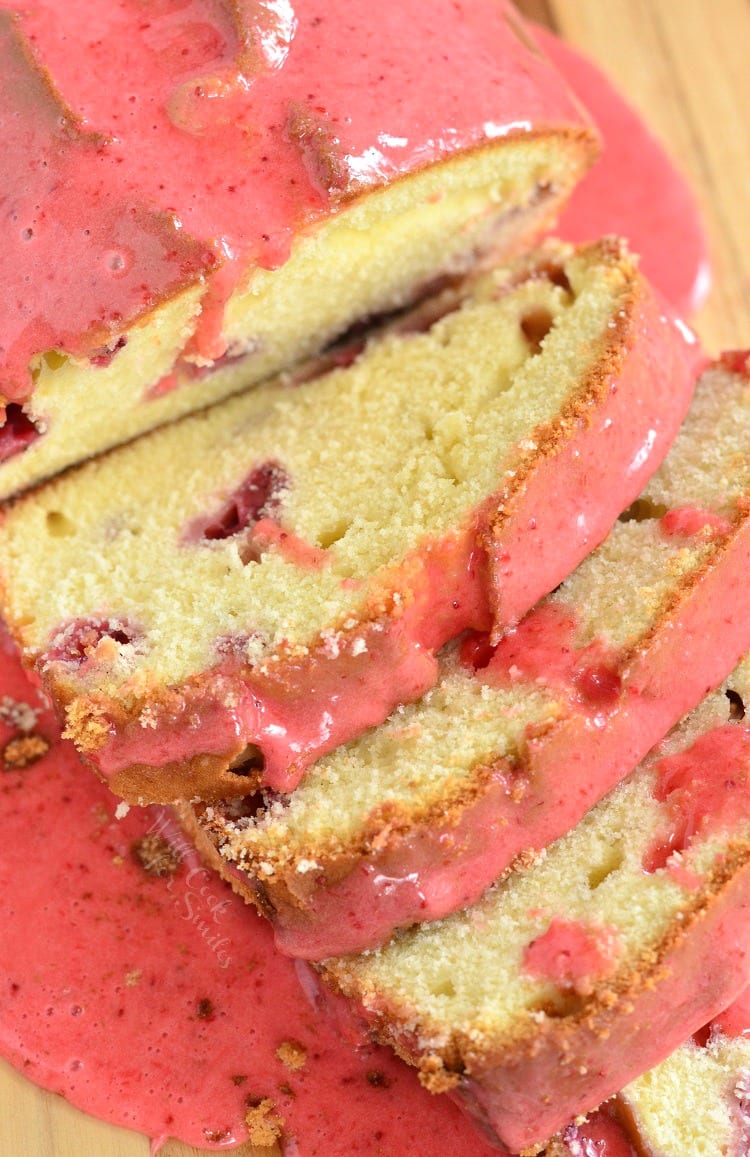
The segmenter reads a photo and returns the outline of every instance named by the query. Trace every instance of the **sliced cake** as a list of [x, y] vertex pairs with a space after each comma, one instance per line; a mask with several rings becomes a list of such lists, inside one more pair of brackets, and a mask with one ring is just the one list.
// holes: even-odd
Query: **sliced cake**
[[616, 1107], [646, 1157], [745, 1157], [750, 1150], [750, 993], [746, 992], [702, 1032], [679, 1048], [659, 1065], [626, 1087], [617, 1098]]
[[396, 927], [438, 918], [471, 902], [516, 859], [540, 849], [570, 829], [690, 709], [733, 668], [750, 643], [750, 381], [720, 363], [703, 374], [684, 425], [671, 450], [637, 502], [623, 514], [603, 544], [564, 583], [493, 647], [486, 635], [471, 635], [442, 654], [438, 684], [419, 703], [397, 708], [385, 724], [318, 761], [291, 796], [270, 792], [196, 811], [200, 826], [222, 855], [216, 865], [272, 918], [282, 951], [318, 959], [383, 943]]
[[0, 259], [4, 303], [0, 312], [0, 498], [132, 436], [260, 380], [320, 348], [354, 323], [412, 300], [437, 278], [453, 274], [490, 250], [508, 254], [548, 227], [599, 147], [588, 119], [506, 1], [402, 0], [385, 8], [358, 0], [304, 1], [283, 4], [192, 0], [188, 16], [170, 4], [123, 0], [31, 0], [0, 14], [0, 196], [7, 219]]
[[0, 533], [2, 610], [23, 651], [66, 716], [67, 734], [119, 794], [133, 802], [246, 795], [259, 785], [290, 791], [313, 759], [385, 719], [397, 704], [415, 700], [437, 682], [437, 649], [468, 627], [500, 633], [565, 576], [602, 537], [661, 460], [690, 400], [695, 347], [663, 312], [620, 243], [609, 241], [578, 250], [552, 244], [519, 264], [447, 291], [361, 348], [345, 350], [335, 370], [277, 381], [149, 435], [40, 488], [8, 509]]
[[750, 1149], [750, 990], [745, 990], [728, 1008], [655, 1067], [631, 1083], [587, 1119], [570, 1124], [544, 1148], [544, 1157], [746, 1157]]
[[740, 716], [750, 698], [750, 660], [745, 659], [723, 687], [707, 698], [632, 775], [583, 819], [576, 829], [486, 893], [477, 905], [459, 914], [397, 934], [387, 947], [356, 957], [335, 958], [319, 966], [327, 980], [354, 1001], [381, 1040], [391, 1043], [402, 1057], [419, 1068], [422, 1082], [435, 1092], [450, 1091], [513, 1152], [539, 1145], [579, 1114], [588, 1111], [655, 1064], [734, 999], [746, 985], [750, 971], [750, 728]]

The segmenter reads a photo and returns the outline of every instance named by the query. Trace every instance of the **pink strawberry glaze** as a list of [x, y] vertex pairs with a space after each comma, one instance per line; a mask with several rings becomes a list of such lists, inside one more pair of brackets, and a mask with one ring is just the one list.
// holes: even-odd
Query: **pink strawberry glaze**
[[285, 529], [271, 519], [265, 518], [258, 521], [253, 528], [251, 539], [255, 547], [261, 552], [271, 548], [276, 549], [285, 559], [303, 569], [317, 570], [324, 566], [329, 558], [325, 550], [314, 547], [302, 538]]
[[706, 235], [696, 201], [689, 186], [640, 117], [592, 62], [541, 26], [533, 30], [545, 52], [593, 116], [605, 142], [601, 158], [575, 190], [555, 229], [556, 236], [580, 242], [614, 232], [628, 239], [633, 250], [641, 255], [643, 272], [679, 313], [689, 316], [701, 305], [711, 284]]
[[[480, 576], [483, 566], [470, 533], [454, 536], [426, 549], [414, 566], [405, 565], [408, 582], [401, 617], [367, 623], [349, 635], [324, 639], [317, 655], [297, 666], [290, 664], [265, 680], [242, 667], [236, 659], [228, 658], [212, 673], [208, 685], [184, 689], [182, 710], [152, 730], [131, 722], [90, 759], [118, 793], [125, 795], [129, 789], [117, 773], [138, 763], [154, 767], [156, 788], [163, 765], [187, 759], [198, 751], [229, 753], [229, 759], [243, 751], [247, 743], [258, 744], [265, 758], [264, 781], [275, 790], [292, 790], [312, 760], [384, 720], [399, 703], [419, 698], [435, 681], [438, 672], [435, 653], [444, 642], [475, 623], [487, 628], [486, 594]], [[217, 791], [234, 788], [234, 794], [246, 794], [247, 782], [217, 779]]]
[[655, 798], [666, 805], [666, 814], [662, 829], [644, 858], [644, 869], [651, 872], [663, 867], [675, 852], [681, 853], [689, 847], [693, 839], [728, 830], [739, 821], [750, 820], [750, 793], [748, 779], [750, 764], [750, 729], [728, 724], [701, 737], [686, 751], [660, 759], [656, 765]]
[[[157, 809], [134, 809], [121, 821], [114, 820], [115, 800], [80, 764], [72, 746], [59, 740], [51, 712], [43, 710], [36, 729], [53, 744], [47, 756], [23, 771], [0, 770], [0, 904], [3, 932], [0, 938], [0, 1053], [35, 1083], [58, 1092], [89, 1113], [162, 1139], [172, 1135], [200, 1148], [229, 1149], [245, 1140], [245, 1098], [271, 1096], [300, 1157], [407, 1152], [428, 1157], [439, 1151], [495, 1154], [446, 1099], [430, 1097], [389, 1051], [359, 1041], [351, 1048], [333, 1023], [316, 1015], [297, 979], [294, 964], [273, 952], [269, 927], [200, 864], [168, 815]], [[133, 857], [132, 848], [148, 831], [166, 837], [183, 855], [175, 877], [148, 877]], [[42, 706], [5, 642], [0, 657], [0, 697]], [[275, 1054], [279, 1044], [299, 1040], [309, 1051], [304, 1069], [289, 1071]], [[0, 745], [16, 734], [0, 721]]]
[[589, 925], [553, 917], [546, 931], [528, 944], [523, 957], [523, 970], [528, 976], [550, 980], [562, 988], [586, 994], [592, 992], [594, 982], [610, 974], [613, 970], [619, 950], [619, 933], [616, 928]]
[[501, 638], [480, 676], [483, 681], [493, 686], [512, 686], [519, 683], [532, 684], [539, 683], [562, 690], [571, 701], [590, 711], [605, 710], [614, 705], [621, 692], [621, 681], [617, 670], [618, 656], [597, 639], [583, 647], [577, 647], [575, 641], [578, 624], [574, 609], [552, 600], [537, 606], [520, 623]]
[[[713, 565], [704, 573], [643, 648], [630, 658], [617, 657], [621, 689], [618, 700], [600, 703], [582, 696], [579, 683], [569, 684], [570, 713], [544, 735], [529, 738], [525, 766], [515, 770], [499, 759], [491, 768], [476, 797], [461, 803], [458, 815], [413, 824], [407, 836], [394, 836], [377, 850], [347, 866], [342, 876], [336, 864], [333, 883], [322, 873], [305, 874], [306, 895], [291, 907], [273, 895], [276, 942], [283, 952], [314, 959], [360, 950], [384, 942], [396, 927], [436, 919], [470, 903], [525, 850], [543, 848], [574, 826], [582, 815], [638, 763], [669, 728], [727, 674], [750, 647], [750, 589], [746, 580], [750, 559], [750, 520], [743, 518], [717, 550]], [[557, 635], [549, 631], [549, 650], [569, 648], [570, 635], [565, 616], [560, 614]], [[234, 876], [248, 891], [258, 886], [248, 876]], [[478, 677], [492, 675], [488, 667]]]
[[729, 1007], [720, 1013], [711, 1023], [711, 1028], [728, 1037], [750, 1036], [750, 986], [742, 992]]
[[[154, 768], [153, 782], [163, 801], [185, 794], [174, 784], [157, 786], [162, 768], [200, 753], [214, 753], [228, 764], [249, 744], [259, 747], [264, 755], [263, 783], [274, 790], [291, 791], [313, 760], [384, 720], [396, 705], [414, 700], [433, 686], [437, 675], [436, 650], [467, 628], [502, 632], [559, 582], [603, 539], [620, 511], [634, 499], [662, 459], [687, 409], [700, 353], [691, 334], [663, 312], [646, 286], [635, 307], [630, 346], [608, 380], [609, 391], [602, 403], [588, 402], [570, 437], [538, 462], [534, 451], [519, 449], [516, 470], [529, 476], [512, 498], [500, 490], [457, 533], [416, 550], [388, 580], [404, 604], [351, 632], [321, 641], [314, 660], [296, 668], [281, 661], [271, 683], [251, 671], [223, 666], [182, 688], [185, 709], [144, 728], [135, 721], [112, 727], [107, 742], [87, 756], [118, 794], [136, 801], [143, 791], [133, 791], [127, 780], [129, 767]], [[214, 798], [248, 790], [225, 776], [210, 789]], [[488, 569], [476, 548], [477, 541], [490, 559]]]
[[85, 129], [58, 101], [45, 76], [34, 68], [9, 13], [0, 10], [0, 122], [4, 159], [0, 172], [0, 195], [9, 218], [0, 250], [0, 276], [10, 308], [3, 309], [0, 322], [0, 394], [17, 401], [30, 393], [32, 385], [26, 367], [34, 354], [56, 346], [74, 353], [93, 352], [128, 320], [138, 316], [155, 302], [178, 291], [216, 261], [210, 249], [183, 235], [172, 213], [147, 208], [142, 197], [133, 199], [117, 170], [104, 159], [111, 144], [104, 135]]
[[6, 114], [0, 121], [7, 151], [0, 175], [0, 197], [11, 204], [18, 227], [8, 231], [0, 257], [0, 280], [19, 309], [4, 311], [0, 331], [4, 393], [13, 400], [29, 395], [28, 361], [49, 347], [87, 353], [185, 282], [208, 279], [197, 351], [213, 358], [224, 353], [219, 337], [224, 303], [249, 266], [277, 267], [286, 260], [295, 237], [310, 223], [336, 212], [343, 201], [451, 154], [504, 137], [560, 126], [578, 131], [589, 122], [555, 70], [517, 35], [522, 23], [506, 0], [475, 0], [467, 6], [444, 0], [409, 0], [384, 8], [350, 0], [267, 0], [263, 3], [157, 0], [145, 10], [140, 0], [27, 0], [18, 21], [41, 69], [49, 68], [64, 108], [56, 108], [48, 82], [15, 47], [6, 14], [0, 46]]
[[721, 536], [729, 531], [730, 525], [727, 519], [716, 513], [695, 507], [684, 507], [668, 511], [661, 520], [660, 525], [662, 534], [666, 537], [692, 537], [702, 533], [707, 537]]

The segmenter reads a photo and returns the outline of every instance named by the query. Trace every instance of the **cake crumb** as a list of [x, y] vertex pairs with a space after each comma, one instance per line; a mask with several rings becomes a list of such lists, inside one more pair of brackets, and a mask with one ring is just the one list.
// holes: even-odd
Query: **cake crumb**
[[366, 1078], [369, 1084], [373, 1087], [386, 1089], [390, 1087], [392, 1083], [392, 1079], [387, 1074], [380, 1070], [369, 1070], [366, 1074]]
[[8, 742], [3, 750], [2, 757], [6, 768], [17, 770], [24, 769], [41, 759], [49, 749], [49, 744], [44, 738], [37, 734], [28, 734], [16, 738]]
[[196, 1014], [199, 1019], [209, 1021], [214, 1019], [214, 1006], [212, 1001], [208, 998], [203, 998], [198, 1001]]
[[284, 1121], [275, 1112], [275, 1102], [269, 1098], [264, 1098], [253, 1102], [248, 1102], [248, 1107], [245, 1117], [245, 1121], [248, 1128], [249, 1140], [252, 1145], [262, 1148], [271, 1148], [280, 1140]]
[[307, 1059], [307, 1050], [303, 1044], [295, 1040], [289, 1040], [283, 1042], [276, 1050], [276, 1055], [281, 1062], [289, 1069], [293, 1071], [299, 1070], [305, 1066]]
[[130, 810], [130, 806], [124, 801], [119, 801], [115, 810], [115, 819], [120, 820], [126, 817]]
[[174, 875], [180, 863], [181, 858], [179, 853], [164, 837], [152, 832], [146, 834], [141, 840], [134, 844], [132, 850], [134, 856], [147, 874], [159, 877]]
[[429, 1054], [420, 1064], [418, 1078], [420, 1082], [429, 1092], [437, 1094], [453, 1090], [460, 1082], [459, 1074], [446, 1070], [439, 1056]]

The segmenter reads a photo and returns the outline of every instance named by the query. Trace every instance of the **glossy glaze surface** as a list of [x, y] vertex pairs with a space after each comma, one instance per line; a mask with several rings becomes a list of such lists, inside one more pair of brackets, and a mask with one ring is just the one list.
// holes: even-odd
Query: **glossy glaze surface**
[[1, 389], [12, 401], [30, 393], [28, 362], [49, 347], [89, 355], [181, 284], [204, 279], [207, 289], [192, 352], [213, 360], [225, 351], [220, 336], [223, 304], [250, 268], [282, 265], [299, 230], [362, 192], [429, 163], [495, 139], [564, 123], [580, 127], [585, 118], [544, 58], [524, 43], [520, 20], [503, 0], [476, 0], [471, 5], [419, 0], [382, 7], [342, 0], [156, 0], [146, 8], [136, 0], [29, 1], [17, 22], [2, 12], [0, 55], [4, 77], [0, 99], [0, 132], [9, 142], [12, 163], [1, 167], [0, 196], [10, 204], [12, 224], [0, 255], [0, 277], [18, 306], [0, 319]]

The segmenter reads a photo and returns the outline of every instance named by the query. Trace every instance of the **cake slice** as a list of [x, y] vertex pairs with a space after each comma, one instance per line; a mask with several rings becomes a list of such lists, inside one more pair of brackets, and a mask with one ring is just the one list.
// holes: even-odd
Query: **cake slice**
[[325, 979], [355, 1002], [381, 1040], [392, 1044], [403, 1058], [419, 1068], [422, 1082], [435, 1092], [450, 1091], [513, 1152], [539, 1146], [577, 1115], [588, 1111], [654, 1065], [732, 1001], [747, 984], [750, 969], [750, 729], [740, 717], [750, 694], [750, 659], [745, 659], [723, 687], [708, 697], [632, 775], [583, 819], [575, 830], [493, 888], [472, 909], [399, 934], [384, 948], [356, 957], [335, 958], [319, 966]]
[[569, 1125], [544, 1147], [544, 1157], [746, 1157], [750, 1147], [750, 992], [746, 988], [729, 1008], [680, 1046], [656, 1067], [639, 1077], [588, 1118]]
[[474, 0], [468, 7], [445, 0], [403, 0], [386, 10], [362, 0], [327, 0], [323, 17], [313, 0], [284, 4], [192, 0], [189, 20], [177, 19], [169, 6], [129, 3], [36, 1], [0, 15], [0, 198], [8, 215], [0, 258], [4, 302], [0, 314], [0, 498], [119, 442], [243, 388], [318, 350], [356, 322], [414, 299], [435, 279], [454, 274], [488, 251], [510, 253], [550, 226], [569, 193], [598, 152], [589, 120], [505, 0]]
[[338, 369], [279, 380], [138, 440], [35, 491], [8, 509], [0, 533], [2, 611], [23, 651], [66, 716], [66, 733], [118, 794], [133, 802], [246, 795], [259, 785], [291, 791], [313, 759], [385, 719], [397, 704], [415, 700], [437, 681], [437, 649], [468, 627], [499, 632], [560, 581], [599, 540], [665, 454], [690, 400], [695, 347], [665, 314], [619, 242], [612, 240], [578, 250], [553, 244], [518, 264], [446, 292], [365, 345], [344, 351]]
[[659, 1065], [627, 1086], [617, 1097], [615, 1107], [647, 1157], [744, 1157], [750, 1150], [750, 995], [746, 990], [739, 999], [693, 1039], [688, 1040]]
[[[750, 648], [750, 413], [750, 380], [721, 362], [703, 374], [684, 425], [668, 455], [634, 506], [625, 511], [603, 544], [563, 584], [493, 648], [487, 636], [470, 636], [442, 654], [438, 684], [417, 704], [397, 708], [385, 724], [318, 761], [292, 795], [264, 794], [196, 810], [199, 825], [221, 854], [215, 862], [239, 892], [256, 901], [274, 923], [280, 949], [316, 959], [382, 944], [396, 927], [438, 918], [471, 902], [512, 863], [566, 833]], [[194, 813], [186, 806], [182, 819], [192, 827]]]

